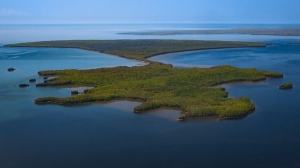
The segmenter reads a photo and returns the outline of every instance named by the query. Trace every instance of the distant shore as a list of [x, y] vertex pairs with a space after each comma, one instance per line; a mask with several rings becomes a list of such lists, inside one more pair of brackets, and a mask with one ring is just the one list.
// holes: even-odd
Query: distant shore
[[300, 36], [300, 26], [292, 26], [288, 27], [264, 27], [266, 28], [259, 27], [239, 28], [222, 29], [208, 30], [174, 30], [154, 31], [134, 32], [127, 32], [119, 33], [117, 34], [132, 35], [161, 35], [159, 36], [168, 35], [194, 35], [215, 34], [242, 34], [259, 35], [280, 36]]

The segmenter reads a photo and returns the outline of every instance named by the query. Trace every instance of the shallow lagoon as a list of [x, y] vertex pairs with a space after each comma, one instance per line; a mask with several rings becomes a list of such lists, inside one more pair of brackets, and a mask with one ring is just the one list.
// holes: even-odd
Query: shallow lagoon
[[[296, 39], [285, 39], [273, 37], [265, 40], [268, 44], [275, 44], [265, 48], [231, 49], [180, 53], [160, 56], [151, 58], [164, 62], [172, 63], [177, 66], [196, 66], [229, 64], [240, 67], [250, 67], [283, 72], [286, 76], [282, 79], [269, 79], [263, 82], [242, 84], [223, 85], [232, 97], [243, 96], [249, 97], [255, 103], [257, 108], [255, 112], [243, 119], [222, 121], [207, 119], [192, 120], [187, 122], [178, 122], [170, 117], [168, 111], [161, 115], [157, 112], [153, 113], [135, 114], [131, 111], [138, 102], [123, 102], [102, 103], [90, 105], [66, 106], [58, 106], [50, 105], [38, 106], [33, 103], [35, 98], [45, 96], [69, 96], [71, 89], [59, 88], [36, 88], [32, 85], [28, 88], [19, 88], [12, 85], [26, 82], [30, 78], [36, 78], [41, 81], [36, 72], [43, 69], [78, 68], [83, 69], [104, 66], [126, 65], [131, 66], [141, 63], [87, 51], [67, 49], [0, 48], [0, 74], [2, 79], [0, 83], [0, 167], [24, 168], [41, 167], [141, 167], [265, 167], [299, 167], [300, 145], [300, 126], [299, 122], [300, 116], [299, 94], [300, 78], [300, 46], [289, 44]], [[278, 86], [285, 82], [293, 82], [295, 87], [291, 90], [279, 90]], [[7, 68], [11, 66], [17, 68], [15, 72], [7, 73]], [[14, 58], [8, 59], [5, 55]]]

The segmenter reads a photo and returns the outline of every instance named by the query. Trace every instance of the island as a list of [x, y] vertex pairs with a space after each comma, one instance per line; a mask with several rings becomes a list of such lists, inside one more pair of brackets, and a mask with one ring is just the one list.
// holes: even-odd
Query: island
[[19, 87], [22, 88], [29, 87], [29, 84], [19, 84]]
[[32, 83], [37, 81], [35, 80], [37, 79], [29, 79], [29, 82], [33, 82]]
[[279, 89], [292, 89], [293, 88], [293, 84], [291, 83], [285, 83], [281, 85], [280, 84]]
[[15, 68], [8, 68], [7, 70], [8, 72], [12, 72], [16, 70]]
[[213, 41], [163, 40], [121, 40], [103, 41], [61, 41], [39, 42], [8, 45], [6, 46], [47, 47], [63, 47], [78, 48], [102, 52], [147, 62], [146, 66], [138, 66], [130, 67], [122, 66], [110, 68], [102, 68], [83, 70], [77, 70], [73, 69], [65, 70], [49, 70], [37, 72], [42, 76], [47, 77], [56, 76], [58, 77], [36, 85], [38, 87], [63, 86], [89, 86], [94, 88], [85, 91], [81, 94], [67, 98], [49, 97], [39, 98], [35, 100], [35, 104], [54, 104], [65, 105], [101, 101], [122, 100], [126, 99], [135, 100], [143, 100], [142, 104], [134, 108], [134, 112], [139, 113], [162, 107], [171, 108], [175, 108], [181, 111], [180, 120], [198, 117], [211, 116], [217, 116], [223, 119], [235, 118], [247, 115], [255, 110], [255, 106], [250, 99], [245, 97], [233, 98], [229, 98], [227, 93], [224, 88], [219, 87], [220, 84], [235, 82], [243, 82], [248, 81], [255, 82], [264, 80], [267, 78], [282, 78], [283, 74], [276, 72], [271, 72], [259, 70], [252, 68], [242, 69], [227, 65], [219, 66], [208, 68], [175, 68], [171, 65], [147, 60], [148, 57], [163, 53], [216, 48], [253, 47], [262, 47], [266, 45], [259, 43], [227, 42]]

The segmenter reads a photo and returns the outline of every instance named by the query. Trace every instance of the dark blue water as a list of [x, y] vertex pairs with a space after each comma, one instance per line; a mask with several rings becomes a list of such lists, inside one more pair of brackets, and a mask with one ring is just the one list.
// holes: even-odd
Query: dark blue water
[[[256, 104], [256, 111], [243, 119], [223, 121], [212, 119], [199, 119], [181, 123], [176, 121], [176, 112], [167, 110], [142, 114], [133, 114], [132, 109], [140, 103], [123, 101], [119, 102], [91, 104], [73, 106], [37, 105], [33, 103], [35, 98], [46, 96], [56, 96], [63, 97], [70, 96], [71, 88], [37, 88], [32, 84], [27, 88], [14, 87], [14, 84], [25, 83], [31, 78], [43, 79], [37, 76], [37, 71], [45, 69], [77, 68], [81, 69], [108, 66], [126, 65], [131, 66], [141, 64], [134, 61], [92, 52], [72, 49], [0, 48], [0, 168], [70, 167], [74, 168], [89, 167], [117, 168], [122, 167], [143, 167], [147, 168], [160, 167], [184, 168], [189, 167], [231, 167], [257, 167], [261, 168], [270, 167], [300, 167], [300, 125], [299, 121], [300, 117], [299, 91], [300, 81], [300, 46], [289, 44], [298, 39], [293, 37], [286, 37], [242, 36], [245, 40], [259, 39], [273, 45], [264, 48], [230, 49], [191, 52], [163, 55], [152, 59], [173, 64], [180, 67], [209, 66], [228, 64], [240, 67], [253, 67], [259, 69], [277, 71], [284, 73], [285, 77], [281, 79], [269, 79], [263, 82], [243, 84], [223, 85], [232, 97], [247, 96]], [[291, 90], [279, 90], [278, 86], [285, 82], [292, 82], [295, 87]], [[16, 71], [10, 73], [6, 71], [8, 67], [16, 67]], [[189, 36], [181, 36], [180, 39], [194, 39]], [[0, 43], [6, 43], [7, 39], [0, 39]], [[234, 40], [236, 36], [228, 37]]]
[[[222, 160], [221, 163], [209, 163], [206, 159], [205, 164], [208, 167], [230, 167], [229, 165], [236, 167], [300, 167], [299, 157], [300, 155], [300, 136], [298, 133], [300, 130], [299, 118], [300, 120], [300, 107], [299, 103], [300, 97], [299, 93], [300, 79], [300, 46], [290, 44], [290, 41], [267, 41], [273, 45], [263, 48], [231, 49], [219, 50], [188, 52], [172, 54], [167, 54], [150, 59], [167, 63], [172, 63], [176, 66], [181, 67], [190, 67], [213, 66], [225, 64], [232, 65], [243, 68], [255, 68], [263, 70], [278, 71], [284, 73], [284, 79], [269, 79], [263, 82], [245, 84], [223, 85], [229, 93], [231, 97], [247, 96], [256, 104], [257, 109], [254, 113], [241, 120], [231, 121], [225, 121], [207, 124], [215, 128], [220, 132], [212, 137], [216, 142], [212, 143], [207, 143], [208, 146], [219, 146], [215, 149], [211, 149], [213, 154], [208, 156], [214, 156], [216, 160]], [[292, 82], [295, 86], [293, 90], [283, 91], [278, 89], [278, 86], [285, 82]], [[209, 158], [213, 162], [214, 158]]]

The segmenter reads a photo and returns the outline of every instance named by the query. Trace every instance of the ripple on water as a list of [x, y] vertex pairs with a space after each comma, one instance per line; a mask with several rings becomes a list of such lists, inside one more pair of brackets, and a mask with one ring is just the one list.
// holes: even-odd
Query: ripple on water
[[35, 53], [38, 51], [30, 50], [32, 51], [28, 50], [17, 50], [13, 48], [5, 48], [5, 50], [4, 51], [0, 51], [0, 59], [16, 59], [20, 57], [21, 56], [22, 56], [26, 55]]

